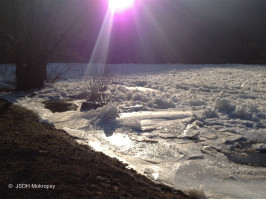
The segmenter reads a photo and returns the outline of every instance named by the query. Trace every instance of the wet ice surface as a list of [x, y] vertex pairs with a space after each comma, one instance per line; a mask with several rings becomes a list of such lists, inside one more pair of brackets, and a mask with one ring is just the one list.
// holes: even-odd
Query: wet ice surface
[[[62, 80], [54, 84], [49, 84], [43, 90], [35, 91], [36, 95], [14, 94], [3, 96], [7, 99], [32, 110], [39, 114], [41, 122], [54, 124], [58, 128], [63, 129], [76, 138], [78, 142], [90, 145], [97, 150], [102, 151], [109, 155], [114, 156], [127, 163], [141, 173], [153, 179], [179, 189], [186, 190], [196, 189], [204, 191], [207, 197], [216, 198], [266, 198], [266, 156], [265, 152], [266, 136], [266, 66], [224, 65], [167, 65], [167, 70], [162, 70], [164, 65], [147, 66], [143, 65], [118, 65], [127, 72], [119, 77], [117, 89], [113, 96], [113, 103], [93, 111], [84, 112], [72, 111], [61, 113], [54, 113], [44, 108], [43, 101], [51, 99], [64, 99], [79, 95], [84, 91], [84, 85], [81, 78], [84, 70], [81, 66], [77, 67]], [[82, 100], [72, 99], [72, 103], [74, 103], [80, 108]], [[120, 115], [117, 119], [115, 111]]]

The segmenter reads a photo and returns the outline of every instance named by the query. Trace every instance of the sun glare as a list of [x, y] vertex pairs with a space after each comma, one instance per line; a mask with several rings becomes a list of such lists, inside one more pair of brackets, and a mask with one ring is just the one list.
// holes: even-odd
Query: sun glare
[[135, 0], [108, 0], [109, 8], [110, 9], [112, 13], [121, 13], [133, 7], [135, 2]]

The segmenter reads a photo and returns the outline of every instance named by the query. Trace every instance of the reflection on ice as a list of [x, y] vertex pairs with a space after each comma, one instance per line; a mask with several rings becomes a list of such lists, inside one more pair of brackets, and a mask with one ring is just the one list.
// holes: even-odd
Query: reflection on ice
[[190, 111], [186, 111], [184, 112], [178, 111], [144, 111], [142, 112], [138, 112], [126, 113], [122, 113], [120, 116], [121, 118], [125, 118], [136, 117], [143, 119], [163, 119], [167, 120], [180, 119], [190, 117], [194, 114]]
[[124, 150], [128, 150], [130, 147], [132, 142], [128, 136], [129, 135], [125, 135], [120, 133], [114, 133], [112, 136], [108, 137], [106, 137], [106, 140], [110, 142], [111, 145], [114, 145], [124, 149]]

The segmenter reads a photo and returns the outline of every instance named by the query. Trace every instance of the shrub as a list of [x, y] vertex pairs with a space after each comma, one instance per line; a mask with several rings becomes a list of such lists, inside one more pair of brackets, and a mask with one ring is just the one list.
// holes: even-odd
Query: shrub
[[96, 65], [92, 66], [89, 66], [89, 69], [85, 78], [84, 84], [86, 85], [88, 92], [88, 94], [87, 101], [95, 103], [99, 103], [103, 105], [110, 101], [111, 96], [107, 94], [108, 85], [112, 82], [112, 78], [113, 76], [108, 65], [104, 65], [100, 67]]

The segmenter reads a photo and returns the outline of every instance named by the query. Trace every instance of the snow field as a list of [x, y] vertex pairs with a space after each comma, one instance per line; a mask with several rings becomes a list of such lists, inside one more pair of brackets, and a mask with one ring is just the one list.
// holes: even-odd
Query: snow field
[[[57, 82], [48, 84], [41, 90], [29, 92], [25, 94], [6, 94], [1, 96], [11, 101], [28, 108], [38, 113], [43, 123], [50, 123], [76, 137], [78, 141], [92, 146], [96, 149], [124, 160], [141, 173], [160, 182], [169, 184], [178, 189], [191, 190], [196, 188], [203, 191], [210, 198], [265, 198], [266, 171], [265, 166], [256, 166], [248, 154], [262, 158], [265, 149], [266, 137], [266, 66], [254, 65], [151, 65], [131, 64], [111, 65], [112, 70], [119, 73], [110, 85], [107, 93], [112, 101], [105, 106], [88, 112], [70, 111], [62, 113], [52, 113], [43, 106], [42, 101], [50, 99], [69, 99], [80, 107], [84, 93], [88, 92], [84, 82], [87, 64], [49, 64], [48, 70], [51, 77], [70, 68]], [[6, 74], [0, 80], [5, 84], [13, 78], [12, 67], [0, 66], [0, 71]], [[235, 159], [245, 160], [250, 159], [251, 164], [240, 164], [227, 158], [228, 154], [236, 155]]]

